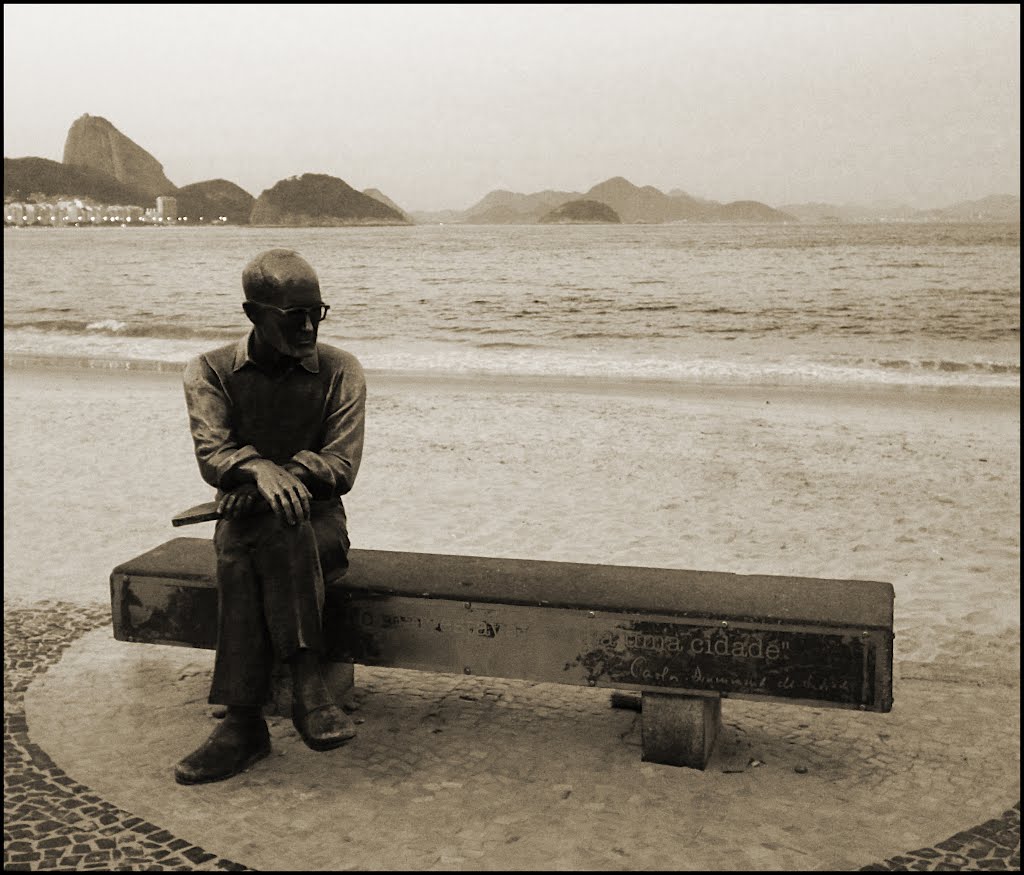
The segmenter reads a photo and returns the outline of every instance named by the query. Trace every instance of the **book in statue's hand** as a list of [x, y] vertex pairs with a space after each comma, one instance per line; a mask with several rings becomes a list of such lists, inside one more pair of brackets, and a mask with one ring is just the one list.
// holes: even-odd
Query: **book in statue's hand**
[[221, 519], [221, 515], [218, 510], [219, 501], [210, 501], [195, 506], [176, 515], [172, 519], [172, 526], [177, 527], [204, 522], [213, 521]]
[[[219, 501], [210, 501], [195, 506], [174, 516], [171, 524], [176, 527], [223, 519], [222, 514], [218, 511]], [[261, 513], [269, 511], [269, 506], [264, 499], [259, 498], [251, 507], [247, 513]]]

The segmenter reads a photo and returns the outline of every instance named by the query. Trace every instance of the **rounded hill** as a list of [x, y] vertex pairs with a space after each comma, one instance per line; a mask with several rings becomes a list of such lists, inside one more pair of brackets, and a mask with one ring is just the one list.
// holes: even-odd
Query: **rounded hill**
[[539, 219], [539, 223], [550, 224], [585, 224], [620, 223], [621, 219], [616, 211], [603, 202], [587, 199], [570, 201], [550, 211]]
[[324, 174], [309, 173], [279, 181], [273, 187], [262, 192], [253, 207], [250, 219], [252, 225], [328, 226], [362, 224], [409, 224], [408, 220], [393, 208], [351, 187], [341, 179]]
[[223, 216], [229, 222], [235, 224], [248, 224], [255, 198], [235, 183], [222, 179], [214, 179], [184, 186], [177, 190], [178, 212], [182, 215], [207, 216], [210, 220]]

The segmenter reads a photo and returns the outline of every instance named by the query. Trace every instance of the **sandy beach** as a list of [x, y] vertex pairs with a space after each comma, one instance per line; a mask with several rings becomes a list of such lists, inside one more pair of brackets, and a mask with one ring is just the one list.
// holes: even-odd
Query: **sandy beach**
[[[366, 452], [356, 487], [346, 501], [354, 547], [882, 581], [895, 585], [896, 661], [986, 674], [1016, 672], [1019, 648], [1019, 395], [956, 392], [852, 391], [836, 395], [815, 389], [720, 388], [666, 383], [532, 380], [370, 373]], [[51, 598], [87, 604], [107, 600], [107, 578], [112, 567], [183, 532], [169, 526], [173, 513], [212, 497], [193, 460], [179, 373], [51, 366], [10, 359], [5, 370], [5, 599], [9, 604]], [[187, 529], [191, 536], [212, 537], [213, 523]]]
[[[1019, 863], [1019, 721], [1019, 394], [695, 387], [666, 383], [456, 377], [370, 372], [366, 452], [356, 488], [347, 500], [354, 547], [887, 581], [895, 585], [896, 675], [894, 712], [886, 716], [731, 701], [713, 770], [702, 773], [640, 763], [636, 715], [609, 709], [596, 690], [361, 668], [363, 734], [345, 755], [312, 760], [286, 722], [272, 724], [276, 758], [205, 794], [188, 794], [169, 780], [172, 762], [209, 729], [209, 652], [118, 644], [96, 620], [24, 694], [25, 719], [13, 710], [15, 748], [46, 753], [51, 772], [89, 806], [62, 830], [82, 829], [80, 846], [37, 851], [26, 837], [22, 859], [88, 849], [105, 822], [117, 841], [91, 851], [97, 864], [181, 852], [184, 866], [286, 868], [299, 859], [311, 868], [548, 868], [855, 868], [889, 858], [881, 868], [971, 868], [971, 858], [999, 853]], [[45, 636], [105, 610], [111, 568], [177, 535], [212, 536], [212, 524], [173, 530], [171, 515], [211, 496], [195, 468], [178, 373], [64, 366], [11, 358], [5, 369], [5, 612]], [[65, 603], [67, 621], [24, 610], [44, 601]], [[382, 837], [377, 817], [386, 810], [397, 832]], [[254, 817], [272, 791], [280, 808]], [[682, 830], [674, 811], [690, 812]]]

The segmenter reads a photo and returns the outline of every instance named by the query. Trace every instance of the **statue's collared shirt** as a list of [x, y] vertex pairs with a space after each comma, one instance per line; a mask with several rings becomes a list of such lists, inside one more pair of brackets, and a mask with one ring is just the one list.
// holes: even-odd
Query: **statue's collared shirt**
[[200, 355], [186, 364], [184, 386], [195, 452], [203, 480], [222, 491], [233, 485], [227, 477], [238, 465], [255, 458], [264, 458], [281, 465], [292, 461], [308, 469], [316, 483], [310, 488], [314, 498], [335, 500], [351, 490], [360, 464], [364, 437], [366, 384], [359, 360], [346, 351], [318, 342], [315, 353], [284, 368], [266, 368], [251, 357], [252, 332], [241, 340]]

